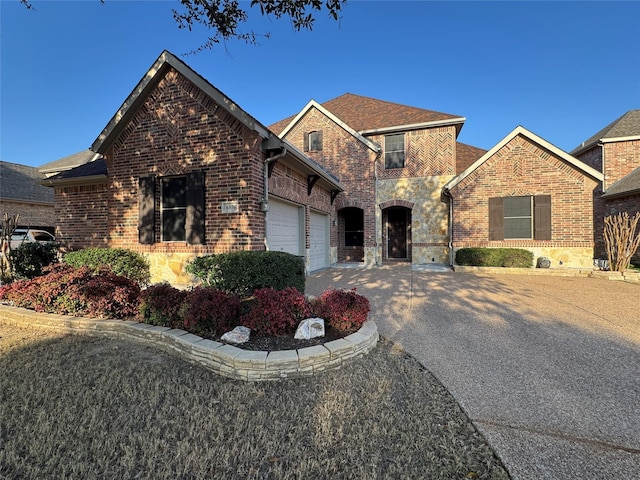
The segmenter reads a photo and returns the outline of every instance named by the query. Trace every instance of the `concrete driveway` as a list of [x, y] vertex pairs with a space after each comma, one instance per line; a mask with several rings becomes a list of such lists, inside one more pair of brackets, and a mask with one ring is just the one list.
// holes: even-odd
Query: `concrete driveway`
[[371, 318], [376, 322], [382, 335], [400, 344], [436, 376], [453, 395], [498, 454], [514, 479], [623, 479], [640, 478], [640, 285], [600, 279], [517, 275], [483, 275], [448, 272], [414, 271], [407, 264], [367, 269], [328, 269], [307, 278], [307, 293], [318, 294], [328, 287], [355, 288], [370, 299], [372, 308]]

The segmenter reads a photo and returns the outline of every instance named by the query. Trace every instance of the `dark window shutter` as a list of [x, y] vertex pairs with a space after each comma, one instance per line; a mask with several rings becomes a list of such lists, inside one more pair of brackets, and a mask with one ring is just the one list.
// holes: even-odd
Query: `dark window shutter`
[[538, 195], [534, 197], [534, 239], [539, 240], [551, 240], [551, 195]]
[[155, 243], [155, 175], [149, 175], [151, 176], [139, 177], [139, 183], [138, 197], [139, 211], [138, 227], [139, 235], [139, 244], [151, 244]]
[[320, 130], [316, 133], [318, 133], [319, 142], [319, 146], [318, 150], [323, 150], [323, 132], [324, 131]]
[[499, 197], [489, 198], [489, 240], [504, 240], [504, 215], [503, 198]]
[[309, 135], [308, 133], [304, 133], [303, 138], [304, 136], [304, 150], [305, 152], [309, 151]]
[[205, 176], [203, 171], [192, 171], [187, 177], [187, 198], [186, 221], [185, 226], [187, 243], [192, 244], [205, 244], [204, 226], [205, 216], [205, 199], [204, 180]]

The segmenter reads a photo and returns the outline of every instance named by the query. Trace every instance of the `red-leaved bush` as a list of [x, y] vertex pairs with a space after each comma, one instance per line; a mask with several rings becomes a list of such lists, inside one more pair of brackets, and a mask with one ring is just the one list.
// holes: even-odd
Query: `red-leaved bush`
[[367, 319], [370, 309], [370, 305], [367, 298], [356, 293], [356, 288], [349, 290], [327, 290], [313, 302], [313, 314], [322, 318], [327, 322], [327, 325], [341, 331], [354, 331], [360, 328]]
[[85, 267], [77, 268], [62, 264], [55, 264], [45, 269], [45, 274], [30, 280], [17, 281], [0, 288], [0, 299], [12, 301], [14, 305], [41, 312], [89, 316], [105, 318], [124, 318], [137, 315], [140, 289], [137, 283], [115, 274], [108, 269], [91, 270]]
[[250, 328], [257, 333], [272, 335], [283, 335], [293, 333], [300, 321], [308, 317], [312, 311], [304, 295], [295, 288], [291, 287], [280, 291], [270, 288], [265, 288], [253, 291], [252, 307], [249, 312], [241, 317], [241, 324]]
[[142, 321], [152, 325], [165, 326], [173, 328], [182, 328], [183, 326], [180, 310], [186, 295], [186, 292], [173, 287], [167, 283], [162, 283], [150, 286], [143, 290], [140, 295], [140, 316]]
[[201, 287], [196, 287], [192, 290], [187, 292], [179, 312], [185, 329], [196, 334], [204, 334], [215, 337], [223, 334], [239, 324], [238, 320], [240, 308], [240, 302], [237, 296], [226, 293], [213, 288]]

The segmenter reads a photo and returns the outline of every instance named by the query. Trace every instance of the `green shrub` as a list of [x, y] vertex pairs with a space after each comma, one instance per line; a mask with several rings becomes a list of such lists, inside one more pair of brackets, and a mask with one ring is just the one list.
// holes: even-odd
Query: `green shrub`
[[174, 328], [182, 328], [183, 324], [180, 311], [187, 292], [172, 287], [167, 282], [150, 286], [143, 290], [140, 295], [140, 316], [142, 321], [149, 324]]
[[327, 325], [341, 331], [354, 331], [360, 328], [367, 319], [370, 309], [370, 305], [368, 299], [361, 295], [357, 294], [355, 288], [351, 290], [326, 290], [322, 295], [312, 302], [314, 316], [323, 318], [327, 323]]
[[260, 334], [275, 335], [282, 335], [294, 333], [300, 321], [308, 317], [312, 311], [304, 295], [295, 288], [291, 287], [283, 290], [276, 290], [272, 288], [265, 288], [254, 291], [251, 308], [249, 312], [241, 317], [241, 324]]
[[262, 251], [239, 251], [223, 254], [209, 255], [195, 258], [187, 264], [186, 271], [201, 280], [205, 286], [212, 287], [230, 293], [241, 295], [248, 295], [255, 290], [270, 287], [276, 290], [281, 290], [291, 287], [295, 288], [300, 292], [304, 292], [305, 284], [305, 273], [304, 260], [300, 257], [284, 252]]
[[114, 273], [118, 275], [124, 276], [143, 285], [148, 284], [150, 279], [150, 271], [149, 264], [143, 255], [126, 249], [116, 248], [87, 248], [80, 250], [67, 253], [64, 258], [64, 262], [72, 266], [77, 267], [85, 266], [95, 270], [104, 265], [109, 266]]
[[13, 267], [13, 274], [16, 279], [31, 279], [43, 274], [43, 269], [56, 261], [57, 257], [58, 246], [54, 243], [26, 242], [10, 252], [10, 255]]
[[29, 280], [20, 280], [0, 288], [0, 299], [10, 300], [17, 306], [41, 312], [76, 315], [82, 315], [105, 318], [124, 318], [137, 315], [140, 289], [137, 283], [125, 277], [117, 275], [107, 269], [92, 270], [87, 267], [76, 268], [62, 264], [55, 264], [45, 268], [45, 274]]
[[514, 248], [462, 248], [457, 251], [455, 259], [457, 264], [463, 266], [503, 267], [531, 268], [533, 264], [533, 252], [527, 250]]

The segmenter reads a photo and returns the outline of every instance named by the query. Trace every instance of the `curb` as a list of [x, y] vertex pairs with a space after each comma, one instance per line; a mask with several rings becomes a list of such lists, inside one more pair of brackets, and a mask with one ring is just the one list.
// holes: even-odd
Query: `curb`
[[294, 350], [272, 351], [258, 351], [246, 350], [230, 345], [202, 338], [182, 330], [150, 325], [129, 320], [97, 319], [36, 312], [23, 308], [0, 305], [0, 320], [15, 325], [60, 331], [68, 333], [129, 339], [158, 347], [164, 350], [200, 364], [225, 377], [247, 381], [260, 381], [311, 376], [327, 370], [340, 368], [346, 362], [364, 355], [376, 346], [379, 338], [377, 326], [373, 321], [369, 320], [356, 332], [340, 339], [317, 345]]

